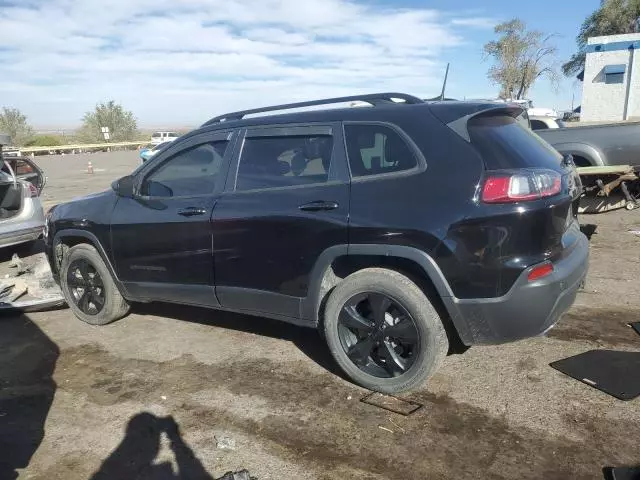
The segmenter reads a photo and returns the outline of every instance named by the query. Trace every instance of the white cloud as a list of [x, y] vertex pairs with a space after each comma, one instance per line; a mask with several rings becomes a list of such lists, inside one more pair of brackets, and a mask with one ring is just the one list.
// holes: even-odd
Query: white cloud
[[35, 124], [77, 123], [85, 111], [97, 102], [113, 98], [135, 112], [142, 124], [196, 124], [225, 111], [301, 99], [387, 90], [402, 91], [428, 96], [439, 90], [442, 74], [441, 52], [464, 44], [468, 27], [487, 27], [492, 20], [479, 17], [457, 18], [432, 9], [373, 6], [348, 0], [32, 0], [29, 4], [16, 0], [0, 10], [0, 60], [3, 72], [0, 82], [0, 99], [25, 111]]
[[479, 28], [493, 28], [500, 22], [494, 18], [482, 17], [472, 17], [470, 18], [456, 18], [452, 20], [451, 24], [458, 26], [470, 27]]

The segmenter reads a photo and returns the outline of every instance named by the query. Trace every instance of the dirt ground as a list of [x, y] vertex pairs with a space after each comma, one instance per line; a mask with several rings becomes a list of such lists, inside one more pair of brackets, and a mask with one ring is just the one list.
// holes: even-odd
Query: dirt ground
[[[424, 406], [407, 417], [359, 402], [367, 392], [342, 379], [316, 332], [264, 319], [169, 305], [136, 306], [132, 315], [107, 327], [92, 327], [77, 320], [67, 309], [0, 318], [0, 479], [13, 478], [13, 468], [25, 479], [55, 479], [214, 478], [229, 470], [247, 469], [259, 479], [479, 479], [599, 479], [605, 466], [640, 465], [640, 398], [625, 403], [549, 368], [550, 362], [593, 349], [640, 351], [640, 336], [625, 324], [640, 320], [638, 277], [640, 270], [640, 237], [629, 231], [640, 230], [640, 210], [582, 217], [581, 222], [598, 225], [591, 239], [591, 267], [586, 290], [579, 294], [575, 306], [548, 336], [502, 346], [470, 348], [465, 354], [449, 356], [440, 372], [421, 390], [404, 396]], [[49, 205], [108, 187], [111, 181], [136, 167], [136, 152], [113, 153], [42, 158], [39, 162], [50, 178], [43, 199]], [[88, 158], [93, 162], [94, 175], [85, 174]]]

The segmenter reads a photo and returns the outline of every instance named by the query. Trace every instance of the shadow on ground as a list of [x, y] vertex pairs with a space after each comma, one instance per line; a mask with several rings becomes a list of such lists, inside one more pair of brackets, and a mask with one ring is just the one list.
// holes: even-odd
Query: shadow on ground
[[44, 425], [56, 391], [56, 385], [52, 377], [60, 351], [56, 344], [47, 337], [38, 326], [27, 317], [28, 316], [0, 316], [0, 478], [4, 480], [17, 478], [17, 469], [25, 468], [42, 441], [44, 434]]
[[[129, 421], [124, 439], [103, 463], [98, 471], [92, 476], [90, 480], [137, 479], [170, 480], [175, 479], [205, 479], [212, 480], [213, 478], [205, 469], [200, 461], [182, 438], [177, 424], [171, 416], [162, 418], [146, 412], [142, 412], [132, 417]], [[174, 471], [171, 462], [156, 463], [156, 458], [160, 450], [162, 434], [166, 434], [169, 440], [171, 449], [175, 459], [178, 471]]]
[[157, 316], [240, 331], [268, 337], [290, 341], [308, 357], [323, 368], [332, 373], [346, 379], [343, 373], [334, 361], [325, 342], [316, 329], [300, 327], [276, 320], [202, 308], [171, 304], [157, 303], [135, 305], [134, 310], [136, 314]]
[[45, 251], [45, 245], [41, 239], [34, 242], [30, 242], [23, 244], [16, 245], [11, 247], [0, 249], [0, 263], [2, 263], [10, 261], [13, 255], [17, 253], [20, 258], [25, 258]]

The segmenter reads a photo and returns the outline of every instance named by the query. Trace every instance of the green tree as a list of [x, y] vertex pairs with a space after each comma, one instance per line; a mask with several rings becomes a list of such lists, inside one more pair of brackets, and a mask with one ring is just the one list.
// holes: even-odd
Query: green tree
[[547, 35], [537, 30], [528, 30], [526, 24], [521, 20], [516, 18], [498, 25], [494, 29], [499, 38], [486, 44], [484, 48], [485, 57], [492, 58], [493, 63], [488, 72], [489, 79], [501, 88], [500, 97], [506, 99], [523, 99], [537, 79], [544, 77], [549, 78], [553, 83], [557, 82], [558, 75], [554, 65], [556, 48], [551, 42], [553, 35]]
[[105, 103], [98, 104], [93, 111], [85, 113], [83, 120], [83, 124], [77, 136], [84, 141], [95, 142], [100, 142], [104, 141], [104, 136], [101, 129], [104, 127], [109, 127], [110, 141], [114, 142], [129, 141], [135, 139], [137, 132], [137, 122], [132, 112], [126, 110], [120, 105], [111, 100]]
[[11, 137], [13, 146], [23, 147], [33, 135], [34, 132], [27, 122], [27, 117], [21, 113], [18, 109], [4, 107], [0, 116], [0, 133], [8, 134]]
[[35, 135], [24, 145], [28, 147], [35, 146], [37, 147], [42, 146], [59, 146], [65, 144], [64, 139], [59, 136], [53, 135]]
[[578, 50], [562, 67], [563, 73], [567, 76], [573, 76], [579, 73], [583, 70], [585, 64], [587, 41], [590, 37], [602, 36], [637, 32], [639, 30], [638, 19], [640, 16], [640, 0], [601, 0], [601, 4], [599, 8], [588, 17], [583, 23], [576, 39]]

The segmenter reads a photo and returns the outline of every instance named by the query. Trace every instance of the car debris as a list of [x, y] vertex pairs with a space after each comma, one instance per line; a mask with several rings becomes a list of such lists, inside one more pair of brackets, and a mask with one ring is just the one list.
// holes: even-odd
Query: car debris
[[628, 401], [640, 396], [640, 352], [635, 352], [608, 350], [593, 350], [550, 363], [551, 367], [566, 375], [623, 401]]
[[54, 280], [45, 254], [38, 254], [33, 257], [35, 261], [29, 263], [21, 258], [15, 253], [11, 261], [16, 271], [7, 278], [0, 280], [0, 311], [12, 311], [29, 312], [49, 309], [64, 305], [65, 301], [62, 292]]
[[373, 392], [363, 397], [360, 401], [363, 403], [371, 405], [388, 411], [394, 413], [399, 414], [404, 416], [408, 416], [420, 409], [423, 405], [417, 402], [377, 392]]
[[216, 447], [221, 450], [227, 450], [232, 451], [236, 449], [236, 441], [232, 437], [225, 435], [215, 436], [216, 442]]
[[44, 212], [40, 196], [46, 182], [45, 174], [32, 160], [25, 157], [14, 157], [5, 159], [3, 155], [3, 146], [10, 142], [10, 137], [0, 134], [0, 247], [7, 247], [34, 242], [41, 236], [45, 221]]
[[12, 282], [3, 282], [0, 286], [0, 299], [5, 301], [12, 302], [19, 298], [27, 292], [27, 286], [25, 282], [21, 280], [16, 280]]
[[640, 478], [640, 465], [635, 467], [605, 467], [603, 470], [605, 480], [634, 480]]
[[583, 167], [577, 168], [584, 190], [584, 195], [580, 203], [579, 213], [601, 213], [615, 209], [624, 208], [631, 210], [640, 207], [640, 176], [638, 175], [640, 168], [629, 165], [621, 165], [623, 166]]
[[222, 477], [213, 480], [257, 480], [257, 477], [252, 477], [247, 469], [243, 469], [243, 470], [235, 472], [230, 471], [225, 473]]

